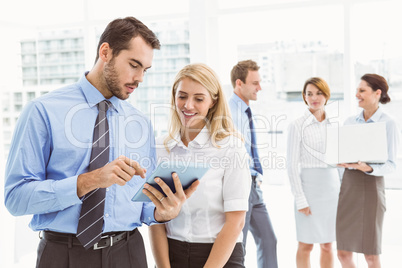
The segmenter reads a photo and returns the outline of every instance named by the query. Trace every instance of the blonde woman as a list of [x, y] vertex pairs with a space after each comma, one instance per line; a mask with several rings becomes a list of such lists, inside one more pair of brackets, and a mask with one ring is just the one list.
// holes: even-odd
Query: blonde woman
[[211, 167], [201, 179], [197, 190], [185, 204], [177, 218], [165, 224], [150, 226], [150, 238], [155, 261], [158, 268], [169, 267], [244, 267], [244, 255], [242, 243], [242, 230], [248, 205], [250, 186], [250, 173], [247, 153], [241, 139], [234, 129], [220, 82], [212, 69], [203, 64], [192, 64], [183, 68], [177, 75], [173, 85], [171, 98], [172, 110], [169, 123], [169, 135], [157, 139], [157, 149], [158, 161], [190, 161]]
[[310, 267], [310, 254], [315, 243], [319, 243], [321, 249], [320, 266], [328, 268], [334, 266], [334, 257], [332, 251], [332, 242], [336, 240], [335, 231], [336, 213], [340, 183], [337, 169], [327, 165], [324, 158], [326, 129], [330, 123], [324, 108], [330, 97], [330, 88], [322, 78], [312, 77], [305, 82], [302, 93], [303, 98], [308, 108], [302, 116], [290, 124], [288, 136], [287, 165], [291, 188], [295, 199], [295, 216], [298, 247], [296, 258], [297, 268], [305, 268]]

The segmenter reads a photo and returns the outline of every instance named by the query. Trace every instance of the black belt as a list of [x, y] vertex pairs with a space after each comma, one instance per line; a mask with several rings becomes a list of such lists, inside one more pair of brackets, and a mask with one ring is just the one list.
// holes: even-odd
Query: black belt
[[252, 175], [251, 177], [253, 182], [255, 182], [257, 177], [256, 175]]
[[[137, 228], [135, 230], [129, 231], [118, 232], [108, 233], [102, 234], [100, 241], [93, 246], [94, 251], [95, 250], [110, 247], [114, 245], [120, 241], [123, 240], [136, 232]], [[75, 234], [71, 234], [55, 232], [51, 231], [44, 231], [43, 239], [44, 238], [49, 241], [67, 244], [70, 246], [76, 245], [83, 246], [78, 239]]]

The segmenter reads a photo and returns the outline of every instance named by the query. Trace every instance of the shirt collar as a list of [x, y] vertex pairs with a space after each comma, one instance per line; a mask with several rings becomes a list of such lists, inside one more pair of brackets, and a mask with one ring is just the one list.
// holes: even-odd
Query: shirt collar
[[207, 144], [210, 139], [210, 133], [207, 127], [205, 125], [204, 127], [200, 132], [195, 138], [194, 140], [189, 143], [189, 145], [200, 148], [202, 148]]
[[[87, 80], [86, 75], [90, 72], [85, 72], [85, 74], [79, 79], [78, 83], [85, 97], [88, 104], [91, 108], [96, 105], [100, 102], [104, 100], [105, 100], [105, 98], [96, 87], [95, 87]], [[112, 96], [108, 101], [112, 102], [112, 107], [118, 112], [122, 112], [121, 100], [116, 97], [117, 96]]]
[[[191, 141], [188, 145], [189, 149], [190, 147], [197, 148], [201, 148], [205, 147], [208, 143], [210, 139], [210, 133], [207, 127], [205, 125], [198, 135], [195, 138], [195, 139]], [[174, 148], [175, 146], [186, 147], [183, 143], [181, 139], [180, 133], [178, 133], [175, 137], [175, 138], [169, 141], [167, 145], [170, 150]]]
[[237, 94], [233, 93], [232, 98], [231, 96], [232, 101], [238, 105], [240, 105], [241, 111], [244, 112], [249, 108], [249, 104], [248, 106]]
[[[377, 110], [367, 121], [368, 122], [376, 122], [380, 121], [380, 119], [383, 113], [382, 107], [380, 105]], [[356, 121], [366, 122], [364, 118], [364, 109], [361, 113], [356, 116]]]
[[319, 122], [316, 118], [311, 112], [308, 108], [307, 108], [305, 112], [304, 111], [304, 115], [306, 119], [305, 121], [310, 124], [311, 123], [321, 123], [325, 121], [328, 121], [329, 123], [328, 115], [326, 111], [324, 111], [325, 117], [325, 119], [321, 122]]

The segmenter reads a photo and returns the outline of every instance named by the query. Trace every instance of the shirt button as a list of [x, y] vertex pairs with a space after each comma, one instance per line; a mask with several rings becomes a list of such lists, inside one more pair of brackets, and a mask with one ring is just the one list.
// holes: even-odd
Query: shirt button
[[105, 217], [108, 218], [109, 216], [108, 212], [107, 214], [106, 212]]
[[106, 188], [106, 191], [109, 191], [109, 188]]

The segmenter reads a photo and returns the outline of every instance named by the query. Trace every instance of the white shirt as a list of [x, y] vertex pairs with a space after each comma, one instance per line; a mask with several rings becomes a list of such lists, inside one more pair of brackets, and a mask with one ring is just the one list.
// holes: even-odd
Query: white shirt
[[329, 166], [325, 163], [326, 135], [326, 129], [331, 123], [327, 118], [320, 123], [313, 114], [307, 109], [303, 116], [294, 121], [289, 125], [287, 147], [287, 165], [288, 175], [292, 192], [295, 198], [296, 206], [298, 210], [309, 206], [302, 187], [300, 172], [302, 168], [328, 168]]
[[[207, 172], [200, 180], [200, 184], [197, 189], [192, 195], [184, 204], [178, 216], [174, 219], [166, 223], [167, 235], [170, 238], [182, 241], [198, 243], [213, 243], [221, 230], [225, 222], [225, 212], [238, 211], [248, 211], [248, 202], [251, 184], [249, 165], [250, 159], [242, 141], [236, 137], [232, 136], [227, 137], [217, 143], [221, 148], [214, 147], [210, 139], [210, 134], [207, 128], [204, 128], [197, 136], [194, 140], [189, 143], [187, 147], [184, 145], [179, 136], [169, 142], [170, 154], [165, 148], [163, 144], [166, 137], [159, 137], [156, 141], [158, 162], [167, 161], [179, 161], [199, 163], [203, 165], [207, 164], [211, 167]], [[237, 242], [242, 242], [242, 232], [238, 237]]]
[[398, 127], [394, 119], [384, 112], [380, 106], [375, 113], [365, 122], [363, 111], [359, 114], [354, 116], [349, 117], [345, 122], [344, 125], [357, 124], [361, 124], [377, 122], [386, 122], [387, 144], [388, 156], [388, 160], [383, 164], [369, 164], [374, 170], [370, 173], [365, 173], [373, 176], [383, 176], [388, 173], [395, 171], [396, 165], [397, 151], [399, 147], [400, 136]]

